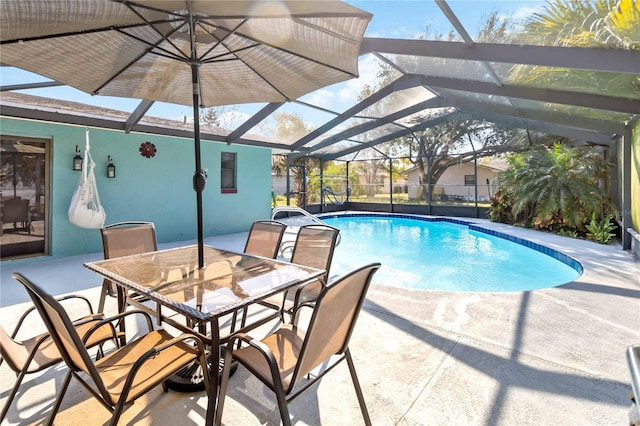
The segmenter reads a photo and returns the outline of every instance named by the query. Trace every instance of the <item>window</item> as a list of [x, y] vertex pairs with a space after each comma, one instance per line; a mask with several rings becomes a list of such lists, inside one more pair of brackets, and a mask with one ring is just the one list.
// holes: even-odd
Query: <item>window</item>
[[236, 180], [236, 153], [226, 152], [221, 152], [221, 193], [237, 193]]
[[464, 185], [467, 186], [474, 186], [476, 182], [475, 177], [475, 175], [464, 175]]
[[2, 219], [0, 223], [0, 258], [4, 260], [13, 257], [37, 256], [48, 253], [49, 235], [49, 187], [50, 177], [49, 172], [51, 140], [1, 134], [0, 139], [0, 149], [3, 153], [0, 157], [0, 208]]

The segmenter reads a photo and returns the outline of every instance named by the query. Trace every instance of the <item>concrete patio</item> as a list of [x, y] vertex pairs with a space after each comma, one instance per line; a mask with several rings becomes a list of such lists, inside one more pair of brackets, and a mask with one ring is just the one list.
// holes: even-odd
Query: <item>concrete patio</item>
[[[472, 221], [544, 244], [575, 258], [584, 266], [584, 273], [577, 281], [558, 287], [520, 293], [456, 293], [398, 288], [374, 280], [351, 342], [351, 349], [374, 425], [505, 425], [520, 424], [625, 425], [628, 421], [630, 380], [625, 359], [625, 348], [640, 341], [640, 264], [618, 246], [608, 246], [477, 220]], [[14, 261], [1, 264], [0, 323], [9, 330], [28, 304], [26, 292], [10, 275], [17, 270], [55, 294], [83, 293], [97, 302], [101, 278], [82, 267], [82, 262], [101, 259], [101, 252], [89, 255], [60, 259], [45, 259], [26, 265]], [[289, 406], [293, 423], [303, 425], [351, 425], [363, 422], [346, 364], [340, 366]], [[164, 394], [159, 387], [125, 411], [120, 424], [203, 425], [207, 399], [204, 392], [189, 394], [172, 392]], [[231, 380], [222, 423], [229, 425], [279, 424], [279, 417], [274, 396], [241, 367]], [[27, 376], [3, 424], [40, 424], [50, 409], [66, 369], [62, 364], [42, 373]], [[111, 416], [81, 385], [71, 382], [55, 424], [103, 424]], [[246, 233], [206, 239], [206, 244], [241, 251]], [[3, 363], [0, 367], [1, 405], [5, 402], [16, 375]], [[160, 248], [184, 244], [174, 243]]]

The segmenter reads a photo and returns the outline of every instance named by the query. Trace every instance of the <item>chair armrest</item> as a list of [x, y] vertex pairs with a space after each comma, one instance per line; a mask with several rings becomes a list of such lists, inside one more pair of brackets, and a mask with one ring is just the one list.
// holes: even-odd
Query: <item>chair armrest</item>
[[327, 284], [325, 280], [321, 278], [315, 278], [297, 286], [295, 288], [294, 307], [300, 305], [300, 299], [304, 290], [308, 286], [316, 283], [320, 283], [322, 289], [326, 288]]
[[275, 359], [272, 352], [269, 347], [259, 340], [246, 333], [240, 332], [231, 336], [227, 344], [226, 353], [233, 354], [235, 348], [241, 346], [239, 345], [237, 346], [233, 344], [237, 341], [243, 342], [257, 349], [266, 357], [272, 359], [275, 363]]
[[[201, 339], [194, 334], [184, 333], [152, 348], [140, 356], [133, 365], [127, 376], [124, 388], [129, 389], [138, 371], [147, 361], [156, 357], [161, 352], [181, 342], [192, 340], [197, 345], [199, 356], [204, 355], [204, 346]], [[206, 369], [206, 366], [202, 367]], [[209, 383], [206, 380], [205, 383]], [[204, 373], [207, 374], [206, 370]]]
[[[146, 312], [139, 310], [131, 310], [122, 312], [108, 318], [104, 318], [89, 329], [82, 338], [85, 344], [93, 332], [107, 324], [115, 331], [115, 326], [119, 324], [126, 316], [139, 314], [143, 315], [146, 321], [149, 332], [153, 330], [153, 326], [151, 316]], [[90, 317], [87, 321], [91, 321]], [[121, 334], [116, 332], [117, 335]], [[95, 315], [101, 315], [100, 313]]]
[[296, 306], [291, 314], [292, 316], [291, 320], [291, 324], [296, 325], [297, 325], [298, 318], [298, 314], [304, 307], [314, 309], [315, 307], [315, 301], [309, 301], [300, 304]]
[[57, 298], [57, 301], [61, 303], [65, 301], [70, 300], [76, 299], [81, 300], [86, 303], [87, 306], [89, 311], [89, 315], [94, 313], [91, 303], [88, 298], [85, 297], [80, 295], [66, 295], [68, 296], [63, 296], [59, 298]]
[[[26, 309], [20, 317], [12, 333], [10, 338], [15, 339], [27, 317], [37, 309], [33, 305]], [[86, 297], [78, 295], [67, 295], [55, 299], [62, 304], [65, 301], [78, 299], [86, 303], [89, 311], [89, 315], [92, 315], [94, 313], [90, 302]], [[78, 319], [82, 320], [83, 318]]]
[[201, 339], [197, 336], [193, 334], [188, 333], [184, 333], [164, 343], [154, 347], [150, 352], [156, 354], [168, 348], [176, 345], [177, 343], [186, 341], [191, 340], [195, 343], [198, 349], [198, 352], [204, 352], [204, 345]]
[[225, 356], [225, 361], [232, 358], [234, 349], [236, 347], [235, 342], [238, 340], [247, 344], [259, 351], [266, 359], [269, 365], [272, 376], [274, 380], [279, 377], [278, 365], [273, 353], [269, 347], [261, 341], [245, 333], [237, 333], [231, 337], [227, 344]]

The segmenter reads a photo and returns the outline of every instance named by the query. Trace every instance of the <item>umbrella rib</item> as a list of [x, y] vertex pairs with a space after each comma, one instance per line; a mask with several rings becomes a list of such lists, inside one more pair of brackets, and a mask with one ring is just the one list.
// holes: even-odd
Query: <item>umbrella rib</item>
[[[156, 45], [153, 44], [145, 40], [121, 30], [115, 27], [114, 30], [126, 36], [134, 39], [149, 46], [149, 47], [126, 65], [92, 92], [97, 95], [102, 89], [143, 57], [151, 53], [163, 57], [181, 62], [186, 62], [189, 58], [184, 58]], [[168, 53], [166, 54], [152, 50], [157, 49]], [[174, 29], [169, 35], [178, 30]], [[178, 51], [182, 52], [178, 48]]]
[[[253, 37], [249, 36], [244, 33], [236, 31], [234, 34], [247, 40], [250, 40], [256, 43], [256, 46], [261, 45], [266, 46], [271, 48], [285, 53], [311, 62], [334, 70], [348, 75], [357, 79], [358, 75], [345, 70], [340, 68], [329, 64], [321, 62], [309, 56], [294, 52], [264, 41], [259, 40]], [[229, 29], [221, 26], [217, 26], [227, 31], [231, 31]], [[242, 61], [244, 62], [246, 66], [246, 62]], [[248, 64], [247, 66], [251, 68]], [[239, 58], [241, 61], [243, 60]]]
[[[240, 61], [256, 75], [260, 78], [274, 90], [289, 102], [290, 98], [283, 93], [280, 89], [275, 86], [260, 73], [236, 55], [237, 52], [258, 46], [261, 43], [256, 40], [251, 40], [257, 44], [239, 49], [235, 51], [229, 48], [224, 42], [225, 39], [236, 32], [240, 26], [248, 20], [244, 20], [232, 30], [223, 27], [219, 25], [214, 25], [218, 28], [221, 28], [227, 32], [227, 35], [216, 44], [214, 48], [221, 45], [227, 49], [229, 52], [219, 56], [217, 58], [228, 55], [233, 55], [236, 59]], [[202, 28], [213, 37], [217, 40], [219, 39], [201, 24], [199, 25]], [[231, 58], [223, 60], [218, 59], [217, 61], [218, 62], [235, 60]], [[212, 57], [211, 59], [206, 62], [216, 62]], [[248, 37], [240, 36], [246, 39]], [[204, 54], [200, 59], [204, 58]], [[211, 49], [206, 52], [209, 53]]]
[[[205, 59], [199, 59], [203, 63], [209, 63], [220, 62], [240, 60], [235, 54], [242, 51], [246, 50], [251, 49], [258, 46], [258, 44], [253, 44], [251, 45], [240, 48], [233, 51], [229, 50], [230, 51]], [[229, 58], [221, 59], [229, 55], [233, 55], [233, 58]]]
[[329, 35], [347, 42], [353, 43], [352, 39], [336, 32], [335, 31], [331, 31], [327, 29], [311, 23], [300, 18], [291, 18], [296, 22], [304, 26], [312, 29]]
[[36, 41], [81, 35], [104, 32], [119, 29], [124, 29], [135, 28], [164, 23], [169, 22], [165, 20], [160, 20], [156, 21], [149, 21], [149, 23], [141, 23], [113, 26], [113, 25], [106, 27], [95, 28], [78, 31], [63, 32], [59, 33], [36, 36], [5, 40], [0, 41], [0, 45]]
[[127, 69], [134, 63], [138, 61], [141, 57], [145, 55], [147, 53], [142, 53], [137, 57], [117, 72], [110, 77], [103, 83], [93, 91], [92, 90], [92, 94], [97, 95], [99, 94], [102, 89], [121, 74]]
[[[207, 55], [217, 47], [223, 44], [226, 39], [235, 33], [238, 28], [244, 24], [248, 20], [244, 19], [232, 30], [227, 32], [227, 33], [223, 38], [219, 38], [211, 31], [201, 22], [198, 23], [199, 27], [200, 27], [207, 33], [213, 37], [217, 41], [214, 45], [198, 58], [199, 60], [203, 60]], [[225, 56], [223, 55], [218, 55], [215, 57]], [[221, 27], [213, 25], [217, 28], [221, 28]], [[205, 21], [206, 24], [211, 25], [207, 22]]]
[[[116, 28], [115, 31], [149, 46], [142, 55], [143, 56], [149, 53], [153, 53], [165, 57], [179, 61], [184, 62], [188, 61], [190, 59], [186, 56], [182, 56], [151, 42], [150, 42], [132, 34], [127, 33], [126, 31], [122, 31]], [[177, 48], [178, 52], [182, 53], [184, 55], [184, 52]], [[167, 40], [164, 36], [158, 43], [163, 40]], [[158, 48], [159, 52], [153, 50]], [[174, 31], [168, 35], [171, 35]], [[140, 60], [140, 57], [136, 58]]]
[[[147, 24], [147, 26], [157, 33], [161, 38], [172, 46], [178, 52], [183, 55], [184, 60], [188, 60], [189, 58], [179, 47], [175, 45], [169, 37], [176, 32], [184, 25], [184, 19], [182, 25], [174, 28], [172, 24], [173, 30], [167, 36], [159, 30], [156, 26], [149, 21], [140, 13], [134, 8], [132, 4], [126, 2], [126, 6], [135, 14]], [[162, 50], [166, 52], [171, 55], [175, 54], [166, 49], [159, 47], [158, 45], [160, 41], [154, 45], [154, 44], [147, 42], [143, 40], [139, 40], [149, 45]], [[174, 20], [169, 20], [161, 21], [161, 23], [165, 23], [180, 22], [180, 19], [176, 19]], [[125, 32], [126, 35], [133, 37], [133, 36]], [[181, 55], [176, 55], [177, 59]]]

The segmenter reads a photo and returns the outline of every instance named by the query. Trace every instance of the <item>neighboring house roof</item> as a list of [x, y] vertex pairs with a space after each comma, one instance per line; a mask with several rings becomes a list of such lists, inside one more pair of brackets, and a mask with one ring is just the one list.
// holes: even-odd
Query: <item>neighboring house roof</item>
[[[128, 120], [132, 113], [77, 102], [60, 100], [21, 93], [7, 91], [2, 93], [0, 97], [1, 115], [40, 120], [89, 126], [120, 130], [127, 132]], [[173, 120], [144, 115], [132, 131], [138, 132], [183, 137], [193, 137], [193, 124], [185, 122], [185, 120]], [[234, 139], [234, 143], [244, 145], [261, 146], [271, 148], [279, 148], [279, 144], [265, 137], [247, 133], [242, 138]], [[201, 139], [225, 142], [231, 131], [211, 126], [201, 125]]]
[[[495, 160], [478, 162], [478, 167], [486, 168], [498, 172], [504, 171], [508, 169], [508, 165], [506, 161], [499, 159]], [[419, 171], [419, 166], [414, 166], [399, 173], [402, 174], [409, 174], [415, 171]], [[463, 162], [459, 164], [464, 164]]]
[[478, 163], [478, 166], [481, 166], [489, 168], [494, 170], [498, 172], [506, 171], [509, 167], [508, 163], [505, 160], [501, 159], [494, 159], [484, 162]]

